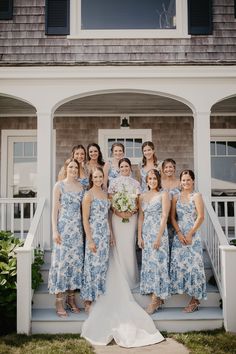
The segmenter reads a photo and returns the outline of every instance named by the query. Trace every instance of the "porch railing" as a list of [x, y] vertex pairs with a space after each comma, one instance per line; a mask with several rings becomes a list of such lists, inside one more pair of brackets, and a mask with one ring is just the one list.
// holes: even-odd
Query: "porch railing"
[[221, 259], [220, 246], [224, 246], [229, 244], [226, 236], [223, 231], [218, 218], [212, 206], [205, 198], [203, 198], [205, 207], [205, 219], [202, 228], [206, 246], [211, 262], [213, 271], [221, 296], [223, 296], [222, 274]]
[[43, 228], [45, 209], [45, 197], [38, 200], [37, 207], [32, 221], [23, 247], [19, 247], [17, 250], [17, 333], [24, 333], [29, 334], [31, 329], [32, 296], [33, 296], [32, 285], [32, 272], [31, 268], [34, 260], [34, 250], [37, 248], [43, 249]]
[[36, 209], [37, 199], [35, 198], [0, 198], [0, 229], [4, 231], [9, 231], [13, 233], [17, 236], [18, 235], [20, 239], [24, 239], [28, 231]]
[[212, 197], [212, 204], [216, 214], [218, 217], [223, 230], [225, 234], [228, 239], [235, 238], [236, 238], [236, 197]]

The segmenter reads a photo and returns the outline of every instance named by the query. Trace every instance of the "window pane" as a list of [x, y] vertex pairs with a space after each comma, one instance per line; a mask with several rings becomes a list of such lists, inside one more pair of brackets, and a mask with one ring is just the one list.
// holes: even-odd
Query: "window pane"
[[[227, 157], [223, 156], [225, 157], [212, 157], [211, 160], [212, 177], [218, 180], [222, 181], [222, 189], [230, 189], [230, 185], [232, 189], [233, 188], [236, 188], [236, 157]], [[226, 182], [230, 182], [231, 184], [227, 183], [223, 183]]]
[[137, 148], [141, 148], [142, 144], [142, 139], [135, 139], [135, 147]]
[[218, 142], [220, 141], [216, 142], [217, 154], [218, 155], [226, 155], [226, 142]]
[[236, 141], [229, 141], [228, 144], [228, 155], [235, 155], [236, 157]]
[[34, 145], [34, 156], [37, 156], [37, 142], [35, 142]]
[[133, 148], [134, 143], [134, 139], [126, 139], [126, 147], [130, 147], [131, 148], [132, 147]]
[[14, 157], [18, 157], [23, 156], [23, 143], [21, 142], [15, 142], [14, 145]]
[[126, 157], [130, 158], [133, 157], [133, 149], [131, 148], [126, 148], [126, 155], [125, 153]]
[[142, 153], [141, 148], [135, 148], [134, 152], [134, 156], [137, 157], [137, 158], [142, 157]]
[[34, 147], [34, 143], [32, 142], [25, 142], [24, 145], [24, 156], [29, 157], [35, 156], [34, 155], [34, 150], [33, 152]]
[[163, 29], [176, 28], [175, 24], [176, 10], [176, 0], [101, 0], [81, 0], [81, 28], [84, 29]]
[[214, 156], [215, 154], [215, 142], [211, 142], [210, 144], [211, 152], [211, 156]]

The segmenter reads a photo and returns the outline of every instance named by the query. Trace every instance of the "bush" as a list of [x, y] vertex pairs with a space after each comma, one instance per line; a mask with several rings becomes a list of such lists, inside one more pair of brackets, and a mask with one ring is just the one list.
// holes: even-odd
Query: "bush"
[[[16, 288], [17, 262], [16, 255], [16, 248], [23, 246], [24, 242], [20, 240], [10, 233], [8, 232], [0, 231], [0, 319], [1, 317], [0, 333], [8, 333], [16, 329], [16, 299], [17, 295]], [[32, 288], [36, 289], [43, 280], [40, 271], [40, 267], [43, 263], [43, 252], [36, 250], [34, 263], [32, 265]]]

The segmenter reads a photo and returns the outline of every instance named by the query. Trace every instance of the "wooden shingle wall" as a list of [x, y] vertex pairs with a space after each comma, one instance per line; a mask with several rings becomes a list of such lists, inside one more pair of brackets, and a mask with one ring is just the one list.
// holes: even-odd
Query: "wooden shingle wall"
[[89, 65], [93, 64], [110, 65], [123, 65], [196, 64], [214, 64], [219, 65], [227, 63], [232, 64], [236, 63], [236, 21], [234, 15], [234, 0], [213, 0], [213, 35], [205, 36], [195, 36], [185, 39], [68, 39], [62, 36], [45, 36], [45, 0], [14, 0], [14, 7], [13, 20], [7, 21], [0, 21], [0, 65]]

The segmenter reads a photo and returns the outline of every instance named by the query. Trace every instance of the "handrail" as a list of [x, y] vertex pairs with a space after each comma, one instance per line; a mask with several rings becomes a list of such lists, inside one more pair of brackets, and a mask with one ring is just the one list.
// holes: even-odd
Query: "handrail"
[[24, 245], [16, 250], [17, 254], [17, 333], [21, 333], [30, 334], [31, 324], [32, 300], [33, 293], [32, 290], [32, 279], [31, 281], [32, 273], [32, 266], [34, 255], [34, 250], [37, 246], [43, 249], [43, 225], [45, 205], [45, 198], [39, 198], [37, 208], [24, 244]]
[[[236, 238], [236, 197], [227, 196], [221, 197], [223, 196], [213, 196], [211, 199], [214, 206], [215, 214], [219, 217], [220, 223], [224, 231], [227, 238], [232, 237]], [[223, 203], [224, 207], [224, 215], [219, 215], [219, 204]], [[233, 216], [232, 217], [228, 215], [229, 209], [228, 211], [229, 203], [230, 203], [234, 204], [230, 207], [233, 209], [232, 212]]]
[[205, 208], [205, 218], [202, 228], [203, 226], [204, 233], [205, 243], [211, 262], [213, 271], [221, 296], [223, 296], [222, 278], [221, 269], [221, 263], [220, 246], [229, 245], [228, 240], [224, 233], [222, 229], [218, 218], [212, 206], [207, 199], [203, 197]]

